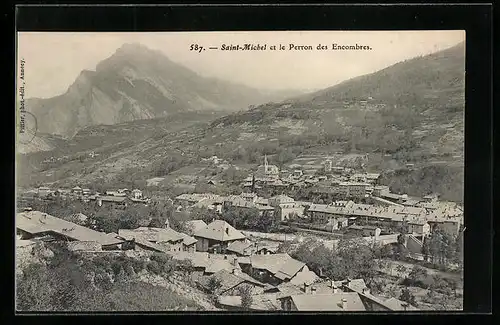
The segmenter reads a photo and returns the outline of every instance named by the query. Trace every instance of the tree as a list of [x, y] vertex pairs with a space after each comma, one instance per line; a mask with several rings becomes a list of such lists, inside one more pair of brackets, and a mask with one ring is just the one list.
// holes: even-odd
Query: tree
[[456, 280], [451, 278], [448, 278], [444, 280], [448, 283], [449, 288], [453, 291], [453, 294], [455, 298], [457, 295], [458, 284]]
[[253, 302], [252, 291], [252, 287], [248, 285], [245, 285], [239, 288], [239, 294], [241, 298], [241, 306], [244, 310], [248, 310], [250, 309]]
[[424, 256], [424, 260], [427, 261], [429, 260], [430, 254], [430, 248], [429, 237], [425, 237], [423, 241], [422, 248], [422, 250], [421, 251]]
[[220, 279], [213, 276], [211, 276], [208, 280], [207, 287], [210, 293], [214, 294], [222, 287], [222, 283]]
[[54, 293], [54, 289], [51, 285], [51, 278], [47, 269], [42, 264], [30, 264], [25, 269], [22, 275], [18, 276], [16, 283], [17, 288], [16, 293], [16, 310], [33, 311], [49, 311], [54, 310], [55, 305], [52, 305], [52, 297]]
[[202, 220], [207, 223], [211, 223], [213, 219], [218, 219], [219, 217], [215, 211], [204, 208], [194, 207], [195, 208], [191, 208], [190, 212], [189, 217], [192, 220]]
[[423, 288], [427, 287], [426, 282], [428, 275], [428, 270], [417, 265], [415, 265], [410, 272], [407, 279], [408, 280], [410, 285], [415, 285], [419, 286]]
[[336, 254], [337, 259], [335, 261], [338, 265], [339, 270], [342, 270], [343, 277], [362, 278], [369, 284], [373, 279], [377, 273], [377, 270], [374, 262], [375, 256], [372, 249], [355, 239], [341, 239], [337, 245]]
[[185, 278], [189, 276], [194, 271], [194, 267], [192, 261], [188, 259], [184, 259], [184, 260], [177, 261], [177, 269], [183, 273]]
[[431, 288], [432, 288], [437, 291], [441, 292], [445, 294], [451, 294], [451, 289], [449, 286], [448, 282], [443, 279], [440, 275], [436, 274], [435, 273], [432, 277], [432, 283]]
[[376, 294], [378, 293], [382, 293], [387, 286], [387, 282], [383, 279], [379, 279], [381, 280], [373, 281], [371, 282], [370, 287], [370, 291]]
[[280, 243], [277, 249], [277, 253], [290, 253], [292, 248], [292, 244], [288, 241]]
[[456, 238], [455, 243], [455, 249], [456, 247], [455, 256], [455, 261], [458, 265], [461, 270], [463, 266], [463, 231], [461, 228], [461, 230]]
[[429, 246], [428, 250], [432, 258], [432, 262], [436, 264], [445, 265], [450, 261], [456, 260], [457, 246], [458, 243], [456, 238], [438, 228], [434, 230], [431, 234], [429, 238]]
[[408, 288], [403, 288], [400, 295], [399, 299], [408, 303], [414, 306], [417, 306], [416, 300], [414, 295], [412, 294]]

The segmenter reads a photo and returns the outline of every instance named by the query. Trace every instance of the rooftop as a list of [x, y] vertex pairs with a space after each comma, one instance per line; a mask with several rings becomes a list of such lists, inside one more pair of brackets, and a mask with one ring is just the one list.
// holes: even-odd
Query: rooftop
[[[260, 295], [252, 295], [252, 303], [249, 309], [256, 310], [264, 311], [275, 310], [280, 310], [281, 308], [276, 299], [276, 294], [262, 294]], [[241, 296], [219, 296], [218, 301], [222, 306], [241, 307]]]
[[[290, 296], [298, 311], [366, 311], [366, 308], [357, 292], [340, 292], [339, 293], [321, 294], [306, 294]], [[342, 300], [345, 300], [345, 307], [343, 307]]]
[[215, 220], [204, 228], [200, 229], [194, 233], [195, 237], [210, 239], [223, 242], [228, 241], [244, 239], [247, 237], [223, 220]]
[[100, 196], [99, 199], [103, 201], [113, 202], [117, 202], [119, 203], [124, 202], [127, 198], [124, 196]]
[[149, 241], [158, 243], [163, 242], [175, 242], [183, 240], [187, 235], [184, 236], [174, 230], [170, 228], [162, 228], [144, 227], [140, 227], [132, 230], [128, 229], [120, 229], [118, 233], [120, 237], [126, 238], [128, 240], [139, 237]]
[[191, 226], [192, 231], [195, 232], [200, 229], [207, 227], [207, 224], [202, 220], [190, 220], [185, 222], [190, 228]]
[[255, 245], [254, 244], [250, 242], [245, 242], [237, 241], [229, 244], [227, 248], [228, 251], [237, 253], [243, 255], [250, 255], [249, 247], [250, 248]]

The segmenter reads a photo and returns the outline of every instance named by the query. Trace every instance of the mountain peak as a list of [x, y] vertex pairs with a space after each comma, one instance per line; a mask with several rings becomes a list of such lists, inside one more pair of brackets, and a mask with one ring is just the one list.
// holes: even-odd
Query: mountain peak
[[[44, 132], [72, 136], [80, 129], [89, 125], [122, 123], [134, 120], [161, 117], [182, 111], [225, 111], [232, 112], [246, 107], [284, 98], [280, 93], [261, 93], [260, 90], [216, 79], [214, 80], [201, 77], [191, 70], [172, 61], [160, 51], [151, 49], [141, 43], [125, 43], [110, 56], [97, 64], [94, 71], [83, 70], [66, 93], [53, 99], [41, 100], [36, 103], [31, 103], [32, 110], [38, 117], [44, 115], [45, 119], [39, 118], [39, 130]], [[48, 111], [55, 112], [48, 115]]]
[[116, 52], [134, 53], [143, 52], [152, 52], [152, 50], [140, 43], [125, 43], [120, 47], [118, 48]]

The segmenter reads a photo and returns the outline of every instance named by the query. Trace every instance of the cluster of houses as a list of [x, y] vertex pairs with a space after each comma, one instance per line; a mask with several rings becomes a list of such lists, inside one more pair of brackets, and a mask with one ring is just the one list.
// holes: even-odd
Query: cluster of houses
[[413, 200], [412, 205], [404, 204], [398, 204], [391, 202], [387, 204], [363, 204], [352, 201], [336, 201], [329, 204], [319, 204], [308, 202], [296, 201], [292, 198], [285, 195], [279, 195], [266, 199], [258, 196], [254, 193], [245, 193], [226, 197], [210, 194], [183, 194], [176, 197], [174, 203], [178, 206], [178, 210], [196, 207], [211, 209], [220, 214], [226, 209], [235, 209], [239, 210], [256, 209], [261, 215], [265, 215], [279, 222], [289, 220], [325, 225], [329, 231], [340, 230], [348, 227], [352, 230], [356, 230], [353, 224], [359, 226], [374, 226], [384, 229], [399, 229], [403, 226], [407, 227], [406, 232], [416, 234], [420, 236], [429, 234], [432, 228], [436, 227], [454, 236], [457, 235], [464, 223], [462, 209], [454, 203], [437, 201], [436, 197], [426, 197], [423, 201]]
[[289, 166], [289, 169], [280, 169], [275, 165], [269, 164], [265, 155], [263, 165], [258, 166], [256, 173], [246, 178], [241, 185], [242, 187], [253, 191], [265, 188], [270, 188], [277, 191], [281, 191], [312, 187], [317, 188], [322, 188], [324, 192], [352, 198], [363, 198], [371, 194], [380, 177], [379, 173], [356, 173], [353, 169], [344, 167], [334, 166], [332, 160], [328, 159], [321, 164], [315, 165], [305, 165], [293, 164]]
[[404, 224], [408, 233], [415, 233], [419, 235], [426, 235], [430, 233], [431, 229], [438, 228], [453, 236], [457, 235], [463, 225], [463, 213], [461, 209], [455, 206], [441, 206], [433, 209], [417, 206], [401, 206], [397, 205], [387, 206], [378, 206], [370, 204], [359, 204], [352, 201], [340, 201], [329, 204], [311, 204], [307, 211], [307, 215], [313, 223], [330, 224], [333, 230], [340, 229], [354, 223], [361, 225], [366, 225], [375, 226], [388, 229], [395, 228], [400, 229]]
[[[26, 211], [17, 214], [16, 218], [17, 238], [16, 245], [19, 249], [37, 241], [65, 241], [70, 250], [92, 252], [112, 251], [157, 252], [164, 253], [176, 260], [189, 260], [193, 268], [191, 276], [197, 286], [208, 293], [217, 294], [219, 307], [229, 310], [241, 308], [240, 288], [246, 287], [251, 289], [252, 299], [251, 310], [316, 311], [362, 311], [371, 310], [392, 311], [411, 310], [415, 308], [394, 298], [385, 299], [371, 295], [362, 279], [331, 281], [320, 277], [310, 270], [306, 264], [278, 251], [277, 244], [272, 242], [252, 242], [245, 235], [222, 220], [215, 220], [208, 224], [200, 220], [194, 220], [189, 223], [190, 234], [181, 233], [170, 228], [167, 220], [164, 228], [140, 227], [136, 229], [121, 229], [116, 233], [105, 234], [38, 211]], [[219, 284], [215, 287], [211, 286], [215, 282]]]
[[174, 202], [177, 206], [177, 210], [188, 209], [193, 207], [204, 208], [215, 211], [220, 214], [226, 209], [246, 210], [251, 209], [257, 209], [261, 215], [266, 215], [277, 220], [282, 221], [289, 219], [293, 216], [301, 217], [304, 213], [304, 209], [305, 205], [285, 195], [278, 195], [267, 199], [260, 197], [257, 194], [244, 192], [239, 195], [222, 196], [206, 193], [182, 194], [174, 198]]
[[104, 193], [97, 192], [87, 188], [83, 188], [79, 186], [76, 186], [70, 189], [60, 188], [56, 189], [52, 189], [43, 185], [34, 191], [24, 193], [25, 196], [30, 194], [36, 194], [41, 198], [46, 198], [48, 199], [58, 197], [65, 199], [81, 200], [84, 202], [96, 201], [99, 206], [106, 204], [117, 206], [126, 206], [130, 203], [141, 203], [146, 204], [150, 202], [150, 199], [143, 196], [143, 192], [141, 190], [137, 189], [130, 190], [125, 188], [116, 190], [109, 190]]
[[[299, 286], [288, 282], [283, 283], [274, 287], [265, 288], [262, 294], [253, 295], [250, 310], [261, 311], [289, 311], [316, 312], [320, 311], [333, 312], [377, 311], [384, 312], [418, 311], [416, 307], [395, 298], [383, 298], [371, 294], [363, 279], [346, 279], [341, 281], [321, 280], [311, 283], [306, 282]], [[241, 296], [237, 295], [221, 295], [218, 299], [219, 305], [228, 310], [241, 310]]]

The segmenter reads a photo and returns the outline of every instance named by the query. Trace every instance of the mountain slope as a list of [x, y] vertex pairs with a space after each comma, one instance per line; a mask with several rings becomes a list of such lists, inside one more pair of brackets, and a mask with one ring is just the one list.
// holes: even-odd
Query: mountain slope
[[303, 140], [309, 138], [318, 145], [324, 145], [330, 143], [350, 143], [348, 148], [361, 150], [367, 152], [376, 151], [394, 153], [410, 147], [414, 150], [423, 149], [431, 154], [444, 153], [454, 154], [463, 151], [463, 144], [465, 77], [465, 47], [463, 43], [447, 50], [401, 62], [372, 74], [355, 78], [326, 89], [278, 104], [266, 104], [249, 111], [229, 115], [213, 122], [211, 132], [218, 128], [228, 136], [228, 128], [235, 128], [268, 140], [276, 137], [282, 143], [288, 138], [293, 137]]
[[435, 53], [403, 61], [375, 73], [354, 78], [312, 94], [300, 97], [298, 102], [311, 102], [318, 105], [333, 104], [347, 100], [372, 98], [377, 102], [389, 102], [402, 105], [408, 104], [413, 105], [424, 105], [418, 108], [441, 106], [463, 105], [465, 66], [465, 43], [460, 43], [454, 47]]
[[[135, 144], [115, 149], [101, 159], [81, 164], [77, 161], [44, 171], [48, 175], [59, 173], [60, 177], [50, 176], [51, 181], [65, 179], [67, 183], [77, 182], [113, 184], [114, 180], [135, 180], [164, 175], [182, 166], [198, 164], [203, 157], [215, 155], [236, 164], [253, 164], [261, 162], [262, 156], [267, 153], [270, 161], [278, 164], [287, 163], [301, 155], [327, 156], [358, 154], [368, 157], [367, 166], [373, 170], [395, 169], [408, 163], [414, 163], [416, 173], [407, 177], [431, 175], [421, 189], [419, 182], [413, 182], [406, 192], [411, 195], [434, 190], [450, 192], [441, 194], [446, 198], [462, 198], [459, 190], [464, 185], [455, 179], [452, 183], [439, 179], [463, 171], [464, 114], [464, 45], [462, 44], [448, 50], [400, 63], [370, 75], [355, 78], [328, 89], [277, 104], [268, 103], [247, 111], [230, 114], [205, 124], [194, 125], [171, 132], [166, 130]], [[438, 168], [439, 173], [418, 173], [418, 168], [434, 170]], [[384, 177], [388, 184], [399, 185]], [[336, 163], [342, 160], [335, 158]]]
[[159, 51], [154, 51], [137, 44], [125, 44], [112, 56], [98, 64], [95, 71], [84, 70], [64, 94], [48, 99], [29, 99], [26, 103], [27, 109], [37, 117], [39, 132], [57, 134], [71, 137], [80, 129], [90, 125], [104, 124], [108, 125], [141, 119], [157, 118], [185, 111], [238, 111], [249, 106], [282, 99], [291, 94], [285, 91], [271, 93], [212, 78], [205, 78], [182, 66], [171, 61]]

